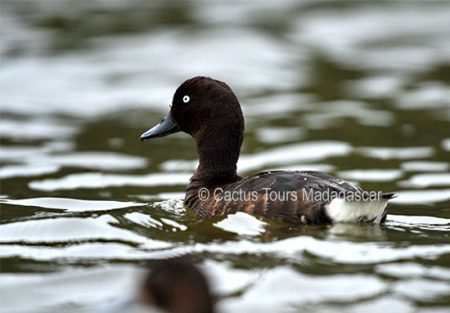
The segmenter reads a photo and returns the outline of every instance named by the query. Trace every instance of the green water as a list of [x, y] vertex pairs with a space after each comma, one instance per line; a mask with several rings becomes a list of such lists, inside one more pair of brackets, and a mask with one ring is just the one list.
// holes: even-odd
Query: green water
[[[1, 199], [0, 250], [0, 307], [3, 312], [99, 312], [110, 304], [132, 297], [146, 261], [185, 255], [206, 272], [220, 301], [217, 306], [221, 312], [447, 312], [450, 305], [450, 161], [450, 76], [449, 51], [450, 5], [445, 2], [412, 3], [408, 2], [311, 1], [270, 3], [260, 2], [150, 2], [132, 1], [56, 2], [2, 1], [1, 19], [0, 122]], [[356, 182], [365, 189], [397, 192], [398, 196], [390, 205], [386, 225], [296, 226], [240, 214], [203, 221], [184, 211], [181, 199], [197, 158], [193, 140], [183, 133], [142, 143], [138, 136], [166, 114], [175, 88], [185, 79], [198, 75], [207, 75], [227, 82], [236, 91], [246, 118], [245, 139], [238, 167], [241, 175], [251, 175], [266, 169], [317, 169]]]

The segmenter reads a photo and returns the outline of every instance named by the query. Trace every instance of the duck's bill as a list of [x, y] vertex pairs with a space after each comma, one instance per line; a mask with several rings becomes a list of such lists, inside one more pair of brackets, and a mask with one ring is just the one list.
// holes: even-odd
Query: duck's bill
[[175, 133], [180, 131], [179, 127], [173, 119], [170, 113], [169, 113], [161, 122], [150, 129], [141, 135], [140, 138], [141, 141], [153, 138], [166, 136], [170, 134]]

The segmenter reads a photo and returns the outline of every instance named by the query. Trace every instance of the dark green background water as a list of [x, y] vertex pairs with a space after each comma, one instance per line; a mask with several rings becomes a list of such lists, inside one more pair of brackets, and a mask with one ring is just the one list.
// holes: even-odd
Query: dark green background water
[[[449, 162], [450, 140], [450, 6], [448, 2], [343, 1], [219, 2], [197, 1], [1, 1], [0, 139], [1, 145], [0, 306], [3, 312], [92, 312], [131, 296], [145, 261], [182, 255], [189, 255], [207, 273], [220, 297], [219, 310], [228, 312], [447, 312], [450, 305], [450, 183]], [[138, 135], [163, 118], [175, 89], [185, 79], [198, 75], [207, 75], [227, 82], [236, 91], [246, 118], [245, 140], [239, 165], [241, 175], [250, 175], [266, 169], [319, 169], [358, 183], [367, 190], [395, 191], [399, 196], [392, 202], [385, 226], [341, 225], [318, 227], [298, 227], [238, 214], [226, 218], [201, 221], [185, 212], [181, 201], [187, 181], [196, 165], [194, 141], [182, 134], [140, 144]]]

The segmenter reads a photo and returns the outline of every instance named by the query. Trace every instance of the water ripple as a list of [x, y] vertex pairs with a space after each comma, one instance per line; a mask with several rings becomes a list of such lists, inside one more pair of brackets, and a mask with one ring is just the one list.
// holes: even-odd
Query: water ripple
[[352, 180], [361, 181], [372, 181], [376, 182], [391, 181], [395, 180], [403, 176], [402, 170], [390, 169], [356, 169], [354, 170], [342, 171], [338, 172], [338, 176], [348, 179]]
[[84, 200], [63, 198], [40, 197], [42, 198], [14, 199], [0, 199], [0, 203], [4, 203], [13, 205], [37, 207], [62, 210], [69, 212], [76, 212], [99, 211], [110, 210], [122, 208], [143, 206], [147, 204], [132, 202], [109, 201], [99, 200]]
[[174, 185], [186, 184], [189, 180], [191, 174], [175, 173], [157, 173], [145, 175], [120, 175], [97, 173], [83, 173], [79, 174], [73, 174], [57, 179], [50, 179], [31, 181], [28, 186], [33, 189], [45, 191], [65, 190], [86, 188], [89, 189], [93, 189], [110, 187], [133, 186], [142, 186], [149, 187], [153, 186]]
[[[353, 301], [375, 296], [383, 292], [387, 289], [387, 284], [376, 278], [365, 275], [338, 275], [322, 277], [303, 275], [288, 267], [276, 267], [264, 274], [257, 284], [247, 289], [245, 293], [237, 300], [227, 300], [222, 305], [226, 307], [226, 311], [231, 312], [239, 311], [250, 312], [258, 311], [269, 312], [292, 312], [292, 305], [304, 303], [315, 303], [331, 301]], [[348, 292], [351, 288], [352, 292]]]
[[442, 202], [450, 200], [450, 189], [436, 189], [432, 190], [405, 190], [395, 192], [399, 196], [391, 201], [397, 204], [403, 204], [407, 205], [416, 204], [427, 204], [431, 203]]
[[423, 174], [418, 174], [413, 176], [407, 180], [400, 181], [398, 184], [403, 187], [413, 187], [417, 188], [422, 187], [445, 186], [450, 186], [450, 173], [425, 173]]
[[160, 241], [154, 241], [127, 230], [112, 226], [118, 223], [117, 219], [109, 215], [102, 215], [98, 217], [79, 218], [77, 217], [64, 217], [49, 219], [30, 220], [4, 224], [0, 224], [0, 242], [5, 243], [19, 242], [28, 243], [65, 243], [83, 240], [109, 240], [126, 241], [137, 244], [144, 244], [154, 248], [171, 246], [171, 244]]
[[430, 157], [434, 154], [433, 148], [429, 147], [407, 147], [403, 148], [397, 147], [361, 147], [356, 150], [366, 156], [385, 160], [392, 159], [404, 159], [425, 158]]
[[261, 234], [265, 231], [264, 226], [267, 224], [246, 213], [241, 212], [237, 212], [237, 213], [229, 215], [224, 219], [219, 222], [215, 223], [214, 222], [214, 226], [226, 231], [235, 233], [241, 235], [257, 235]]

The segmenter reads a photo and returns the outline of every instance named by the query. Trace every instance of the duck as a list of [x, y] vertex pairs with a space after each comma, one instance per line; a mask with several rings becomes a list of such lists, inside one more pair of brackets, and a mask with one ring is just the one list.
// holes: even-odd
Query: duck
[[141, 277], [134, 288], [134, 292], [126, 293], [128, 296], [119, 296], [106, 303], [101, 304], [95, 312], [114, 313], [145, 313], [212, 313], [216, 312], [216, 304], [221, 298], [215, 294], [209, 280], [209, 275], [190, 258], [186, 256], [177, 256], [164, 259], [149, 260], [145, 266], [141, 268]]
[[175, 313], [214, 313], [216, 310], [215, 306], [216, 298], [213, 294], [209, 281], [203, 271], [191, 262], [185, 259], [177, 258], [171, 259], [157, 260], [148, 265], [149, 270], [139, 289], [139, 303], [158, 312]]
[[241, 212], [245, 212], [252, 215], [284, 220], [298, 224], [329, 224], [343, 222], [383, 223], [386, 219], [388, 201], [394, 197], [395, 193], [368, 192], [351, 182], [317, 171], [265, 171], [249, 177], [240, 177], [237, 172], [237, 166], [244, 135], [244, 118], [239, 100], [229, 85], [219, 80], [204, 76], [196, 76], [185, 81], [176, 89], [168, 115], [159, 123], [143, 133], [140, 137], [141, 141], [162, 137], [179, 132], [183, 132], [191, 136], [195, 142], [200, 163], [187, 184], [184, 202], [186, 207], [202, 218], [207, 218]]

